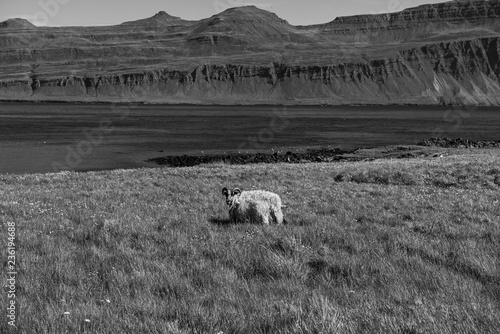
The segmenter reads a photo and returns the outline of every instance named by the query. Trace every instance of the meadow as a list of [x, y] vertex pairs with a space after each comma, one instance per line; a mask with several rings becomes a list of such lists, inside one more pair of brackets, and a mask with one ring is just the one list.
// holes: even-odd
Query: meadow
[[[15, 222], [17, 230], [17, 292], [19, 333], [315, 333], [497, 333], [500, 326], [500, 149], [447, 150], [443, 157], [380, 160], [360, 162], [231, 166], [219, 163], [189, 168], [166, 168], [104, 171], [83, 173], [65, 172], [54, 174], [0, 175], [1, 256], [7, 258], [7, 222]], [[225, 186], [246, 189], [266, 189], [279, 193], [286, 207], [284, 212], [289, 224], [282, 226], [259, 226], [247, 224], [230, 224], [221, 189]], [[0, 332], [6, 332], [8, 320], [2, 315]], [[1, 307], [7, 305], [6, 294], [2, 292]]]

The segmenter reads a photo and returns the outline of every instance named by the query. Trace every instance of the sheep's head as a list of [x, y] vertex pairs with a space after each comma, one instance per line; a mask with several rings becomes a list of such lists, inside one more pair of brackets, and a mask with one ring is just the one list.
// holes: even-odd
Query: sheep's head
[[239, 204], [238, 198], [241, 193], [241, 190], [238, 188], [236, 188], [232, 190], [228, 190], [228, 189], [224, 187], [222, 191], [222, 193], [226, 198], [226, 203], [230, 208], [230, 209], [234, 207]]

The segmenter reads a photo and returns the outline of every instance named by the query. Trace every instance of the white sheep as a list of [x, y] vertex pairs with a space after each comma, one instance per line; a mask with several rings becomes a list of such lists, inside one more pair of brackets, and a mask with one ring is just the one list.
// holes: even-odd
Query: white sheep
[[238, 188], [231, 190], [223, 188], [222, 193], [226, 198], [226, 204], [228, 205], [230, 218], [231, 223], [238, 223], [248, 222], [258, 224], [264, 224], [268, 225], [272, 222], [278, 224], [285, 224], [287, 223], [283, 216], [282, 209], [282, 203], [280, 197], [274, 193], [262, 190], [242, 191]]

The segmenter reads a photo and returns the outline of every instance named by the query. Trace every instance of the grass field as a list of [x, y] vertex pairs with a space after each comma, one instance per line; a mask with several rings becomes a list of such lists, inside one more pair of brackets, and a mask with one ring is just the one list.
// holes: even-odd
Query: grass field
[[[17, 282], [18, 324], [20, 333], [399, 333], [498, 333], [500, 326], [500, 150], [474, 150], [457, 152], [442, 158], [422, 158], [365, 162], [231, 166], [216, 164], [192, 168], [122, 170], [82, 173], [69, 172], [43, 175], [0, 175], [1, 255], [7, 259], [7, 222], [15, 222], [17, 230]], [[290, 225], [280, 226], [230, 225], [221, 191], [223, 186], [265, 189], [279, 193], [287, 208], [283, 211]], [[7, 318], [2, 315], [0, 333], [7, 328]], [[6, 294], [2, 293], [1, 306], [4, 311], [8, 302]]]

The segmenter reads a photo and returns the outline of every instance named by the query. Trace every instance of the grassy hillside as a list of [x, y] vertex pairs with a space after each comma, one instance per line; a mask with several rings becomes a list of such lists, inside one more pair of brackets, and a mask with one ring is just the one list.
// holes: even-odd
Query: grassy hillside
[[[439, 158], [322, 164], [229, 166], [218, 164], [192, 168], [123, 170], [99, 172], [38, 175], [0, 175], [0, 218], [3, 237], [9, 222], [15, 222], [18, 230], [18, 265], [17, 300], [21, 308], [18, 314], [22, 333], [452, 333], [496, 333], [500, 325], [500, 150], [476, 150]], [[267, 189], [279, 193], [287, 207], [284, 215], [291, 223], [285, 226], [230, 225], [221, 191], [223, 186]], [[2, 259], [7, 257], [6, 236], [0, 240]], [[3, 317], [0, 332], [8, 325]], [[6, 295], [2, 294], [2, 309], [6, 304]]]

